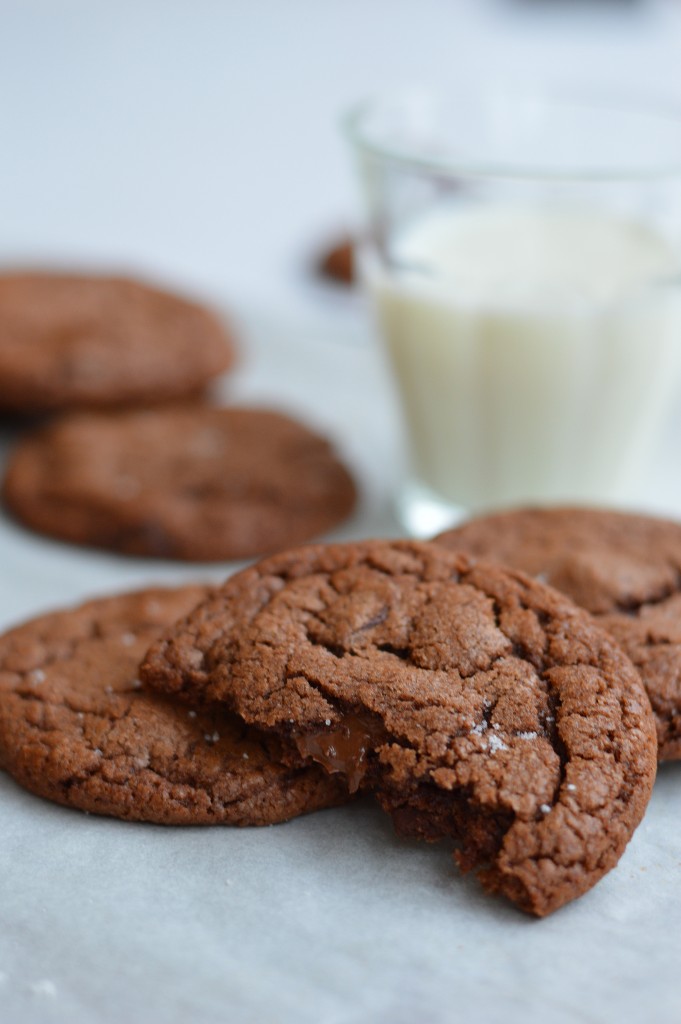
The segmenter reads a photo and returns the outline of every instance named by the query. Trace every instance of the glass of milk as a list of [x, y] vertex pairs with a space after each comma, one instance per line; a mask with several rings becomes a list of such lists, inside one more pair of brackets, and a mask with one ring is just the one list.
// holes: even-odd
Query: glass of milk
[[410, 471], [398, 500], [399, 517], [410, 534], [426, 535], [466, 513], [524, 503], [644, 504], [636, 482], [651, 456], [681, 380], [681, 120], [660, 111], [502, 95], [450, 98], [414, 91], [369, 101], [352, 111], [346, 120], [363, 187], [368, 226], [360, 262], [398, 388], [406, 429]]

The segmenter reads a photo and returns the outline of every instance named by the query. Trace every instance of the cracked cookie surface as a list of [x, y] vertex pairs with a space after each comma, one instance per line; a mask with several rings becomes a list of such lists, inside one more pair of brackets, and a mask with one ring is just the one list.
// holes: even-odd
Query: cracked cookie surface
[[0, 763], [24, 788], [58, 803], [119, 818], [165, 824], [209, 824], [266, 825], [345, 801], [344, 789], [319, 768], [296, 770], [280, 763], [277, 739], [260, 735], [222, 708], [193, 709], [141, 688], [137, 667], [150, 642], [209, 593], [203, 587], [186, 587], [176, 590], [152, 590], [92, 601], [76, 609], [48, 614], [10, 631], [0, 638]]
[[655, 732], [650, 706], [636, 671], [617, 645], [588, 616], [560, 594], [523, 576], [424, 543], [380, 541], [304, 548], [269, 558], [229, 579], [219, 591], [153, 645], [140, 671], [154, 688], [223, 703], [249, 723], [278, 735], [289, 747], [291, 760], [316, 760], [347, 778], [348, 786], [372, 789], [400, 832], [433, 840], [451, 836], [460, 845], [456, 856], [462, 869], [476, 868], [486, 889], [502, 892], [531, 914], [544, 915], [588, 889], [617, 861], [646, 807], [657, 767]]
[[7, 413], [38, 413], [79, 408], [103, 408], [122, 405], [151, 403], [193, 395], [204, 388], [210, 379], [228, 369], [234, 361], [234, 346], [228, 330], [210, 311], [185, 299], [134, 280], [71, 274], [27, 272], [0, 274], [0, 411]]
[[557, 507], [519, 509], [478, 518], [435, 537], [435, 542], [476, 556], [493, 559], [536, 576], [560, 590], [593, 615], [616, 638], [639, 670], [656, 717], [659, 760], [681, 759], [681, 524], [652, 517], [594, 509]]
[[10, 458], [3, 490], [4, 501], [17, 518], [35, 530], [67, 541], [112, 549], [126, 554], [202, 561], [247, 558], [306, 540], [333, 527], [352, 512], [356, 497], [354, 482], [327, 440], [287, 416], [263, 409], [194, 406], [103, 414], [73, 414], [22, 440]]

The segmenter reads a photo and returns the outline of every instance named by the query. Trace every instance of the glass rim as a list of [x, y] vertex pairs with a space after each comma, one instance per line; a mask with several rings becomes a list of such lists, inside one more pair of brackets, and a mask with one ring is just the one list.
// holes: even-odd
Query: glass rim
[[341, 115], [340, 124], [343, 135], [357, 151], [373, 158], [416, 170], [461, 177], [526, 181], [541, 180], [559, 182], [594, 183], [650, 181], [681, 178], [681, 107], [670, 101], [666, 103], [636, 99], [576, 95], [548, 92], [481, 90], [474, 95], [477, 100], [500, 98], [526, 103], [530, 101], [540, 107], [641, 117], [664, 126], [677, 128], [679, 137], [679, 155], [677, 160], [651, 161], [649, 165], [627, 165], [622, 162], [597, 167], [586, 164], [565, 170], [536, 163], [510, 160], [494, 160], [421, 153], [415, 145], [396, 145], [373, 138], [366, 128], [366, 118], [388, 102], [407, 102], [410, 98], [451, 99], [452, 95], [430, 88], [406, 88], [389, 92], [372, 94], [356, 102]]

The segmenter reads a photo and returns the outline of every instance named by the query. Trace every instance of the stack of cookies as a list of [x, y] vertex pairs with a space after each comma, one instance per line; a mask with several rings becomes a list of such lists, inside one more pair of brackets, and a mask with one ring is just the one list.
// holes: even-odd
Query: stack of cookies
[[[455, 842], [459, 868], [475, 871], [486, 890], [502, 894], [528, 912], [542, 917], [585, 892], [616, 864], [647, 806], [656, 772], [656, 720], [639, 672], [616, 639], [609, 619], [598, 620], [554, 588], [521, 572], [449, 548], [451, 536], [436, 543], [382, 540], [298, 548], [278, 553], [229, 578], [219, 590], [151, 592], [90, 603], [77, 610], [45, 617], [9, 632], [0, 642], [0, 755], [4, 765], [24, 786], [62, 803], [128, 818], [166, 822], [264, 824], [348, 800], [357, 792], [371, 793], [391, 817], [399, 835]], [[622, 516], [620, 534], [636, 550], [636, 520]], [[646, 619], [644, 602], [628, 614]]]
[[211, 312], [183, 298], [128, 279], [45, 273], [0, 275], [0, 413], [7, 415], [60, 415], [22, 441], [10, 460], [3, 488], [4, 504], [19, 521], [39, 532], [73, 543], [106, 548], [128, 554], [202, 561], [246, 558], [311, 539], [350, 515], [356, 501], [355, 483], [326, 440], [286, 415], [264, 409], [218, 408], [200, 400], [211, 382], [234, 365], [235, 349], [231, 331]]

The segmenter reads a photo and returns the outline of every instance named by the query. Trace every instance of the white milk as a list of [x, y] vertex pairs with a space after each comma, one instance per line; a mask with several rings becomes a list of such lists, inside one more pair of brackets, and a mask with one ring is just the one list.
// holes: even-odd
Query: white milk
[[532, 501], [613, 501], [625, 495], [632, 470], [645, 454], [676, 389], [681, 362], [681, 290], [664, 283], [677, 267], [676, 255], [663, 239], [642, 225], [592, 212], [488, 205], [436, 211], [400, 235], [393, 251], [393, 266], [368, 275], [404, 404], [415, 477], [453, 504], [473, 509]]

